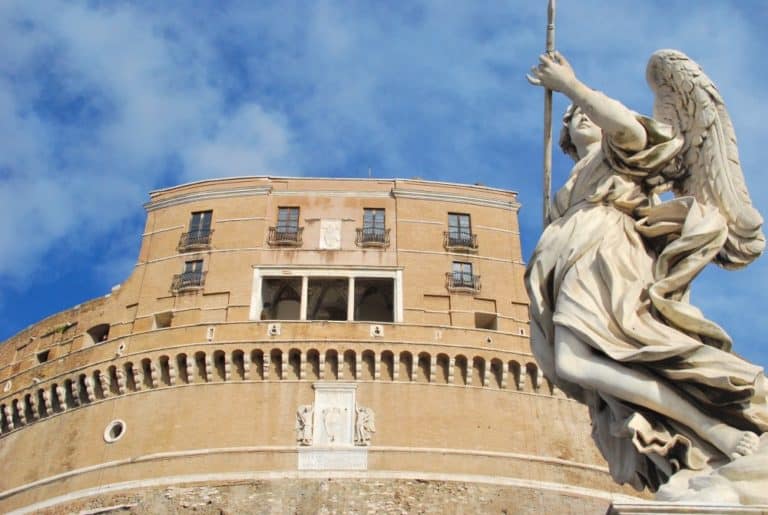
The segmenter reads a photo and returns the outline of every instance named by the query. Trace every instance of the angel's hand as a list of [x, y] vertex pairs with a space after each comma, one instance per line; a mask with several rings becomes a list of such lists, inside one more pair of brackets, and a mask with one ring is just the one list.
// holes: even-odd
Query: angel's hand
[[532, 67], [531, 74], [526, 76], [530, 84], [544, 87], [555, 91], [567, 93], [576, 81], [576, 76], [570, 64], [559, 52], [555, 52], [553, 57], [548, 54], [543, 54], [539, 57], [540, 65]]

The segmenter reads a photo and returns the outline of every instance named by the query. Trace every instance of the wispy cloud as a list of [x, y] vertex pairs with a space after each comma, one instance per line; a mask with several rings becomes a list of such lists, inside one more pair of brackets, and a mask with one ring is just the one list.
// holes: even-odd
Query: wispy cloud
[[[76, 277], [81, 295], [100, 295], [131, 270], [130, 242], [137, 248], [147, 190], [206, 177], [272, 173], [342, 176], [392, 176], [484, 183], [519, 191], [524, 208], [520, 216], [526, 255], [533, 249], [540, 228], [541, 92], [528, 86], [523, 77], [544, 46], [545, 2], [488, 3], [484, 2], [272, 2], [204, 1], [195, 3], [22, 1], [0, 3], [0, 202], [5, 222], [0, 228], [0, 256], [0, 321], [3, 337], [45, 314], [24, 308], [24, 313], [11, 313], [7, 298], [32, 299], [40, 288], [64, 290]], [[558, 3], [557, 43], [585, 81], [641, 111], [650, 112], [652, 97], [644, 82], [645, 60], [658, 47], [680, 48], [701, 63], [723, 91], [736, 126], [744, 168], [755, 204], [768, 213], [768, 180], [759, 172], [766, 157], [761, 135], [768, 112], [768, 74], [764, 69], [766, 7], [754, 2], [700, 0], [694, 8], [685, 1], [583, 1]], [[767, 302], [768, 265], [757, 264], [744, 274], [706, 273], [694, 291], [704, 308], [734, 334], [739, 350], [767, 364], [768, 354], [748, 328], [762, 326], [764, 317], [755, 307]], [[13, 304], [51, 310], [63, 309], [71, 299], [57, 295], [43, 303], [38, 299]], [[555, 185], [562, 181], [571, 165], [559, 154], [555, 158]], [[103, 241], [124, 241], [105, 251]], [[565, 100], [556, 98], [556, 113], [565, 108]], [[56, 267], [56, 284], [44, 271]]]

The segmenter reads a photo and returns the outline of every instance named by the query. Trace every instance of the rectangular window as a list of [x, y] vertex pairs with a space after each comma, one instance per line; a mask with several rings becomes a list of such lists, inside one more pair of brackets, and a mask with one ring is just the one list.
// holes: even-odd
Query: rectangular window
[[191, 260], [185, 262], [184, 268], [182, 273], [175, 276], [173, 281], [172, 290], [181, 290], [189, 288], [193, 288], [202, 287], [205, 273], [203, 271], [203, 260]]
[[345, 278], [341, 279], [337, 278], [309, 278], [308, 282], [307, 309], [306, 320], [347, 320], [348, 298], [349, 280]]
[[167, 312], [157, 313], [154, 316], [154, 326], [156, 329], [165, 328], [171, 327], [173, 315], [173, 311], [165, 311]]
[[262, 312], [260, 316], [260, 320], [300, 320], [300, 314], [302, 283], [302, 278], [264, 278], [262, 285]]
[[389, 244], [389, 231], [386, 227], [385, 220], [385, 208], [364, 208], [363, 219], [363, 227], [357, 228], [356, 245], [363, 247], [387, 247]]
[[294, 235], [298, 232], [299, 222], [299, 207], [279, 207], [278, 210], [277, 233], [290, 234]]
[[211, 210], [203, 211], [193, 212], [190, 219], [188, 231], [182, 234], [178, 247], [179, 251], [184, 252], [202, 248], [207, 248], [210, 243], [212, 214]]
[[354, 285], [355, 289], [354, 320], [359, 321], [394, 322], [394, 280], [390, 278], [356, 278]]
[[202, 273], [203, 265], [203, 260], [194, 260], [185, 262], [184, 273], [187, 274], [197, 274]]
[[399, 322], [403, 320], [402, 285], [402, 271], [393, 267], [382, 269], [310, 269], [302, 266], [283, 268], [269, 267], [254, 269], [253, 294], [249, 320], [319, 320], [385, 322]]
[[189, 232], [192, 234], [204, 234], [207, 236], [210, 232], [212, 216], [212, 210], [207, 211], [193, 212], [191, 216], [189, 227]]
[[365, 231], [376, 232], [383, 233], [385, 228], [385, 209], [381, 208], [364, 208], [363, 227]]
[[448, 217], [449, 235], [450, 238], [459, 242], [464, 241], [471, 241], [471, 227], [470, 216], [469, 214], [449, 213]]
[[453, 262], [452, 270], [453, 288], [474, 288], [473, 268], [471, 263], [461, 262]]

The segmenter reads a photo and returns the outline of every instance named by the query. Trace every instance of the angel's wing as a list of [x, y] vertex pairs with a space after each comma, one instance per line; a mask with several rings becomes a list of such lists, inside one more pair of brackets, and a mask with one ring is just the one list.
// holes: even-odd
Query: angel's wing
[[740, 165], [735, 134], [723, 101], [717, 88], [698, 65], [684, 54], [674, 50], [659, 50], [651, 56], [647, 69], [647, 81], [656, 94], [654, 117], [658, 120], [669, 124], [684, 135], [685, 142], [674, 168], [662, 172], [668, 177], [675, 180], [675, 193], [695, 197], [699, 202], [716, 206], [727, 221], [729, 233], [727, 240], [715, 261], [725, 268], [739, 268], [747, 265], [761, 254], [765, 246], [765, 238], [761, 229], [763, 220], [760, 214], [752, 205]]

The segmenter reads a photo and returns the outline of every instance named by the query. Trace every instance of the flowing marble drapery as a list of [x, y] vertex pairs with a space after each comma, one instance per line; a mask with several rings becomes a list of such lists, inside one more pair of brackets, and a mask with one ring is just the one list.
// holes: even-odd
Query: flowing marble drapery
[[638, 152], [628, 152], [604, 135], [602, 145], [577, 162], [567, 182], [554, 198], [551, 223], [545, 230], [529, 262], [525, 278], [531, 303], [532, 348], [546, 376], [573, 397], [588, 404], [592, 415], [594, 439], [608, 461], [615, 481], [655, 490], [680, 468], [697, 470], [727, 458], [709, 442], [675, 420], [634, 405], [606, 392], [587, 391], [558, 377], [554, 365], [554, 326], [564, 326], [599, 353], [619, 365], [647, 371], [690, 400], [698, 409], [734, 427], [760, 434], [768, 431], [768, 410], [764, 370], [730, 352], [731, 344], [728, 334], [687, 301], [691, 281], [718, 254], [728, 234], [726, 221], [715, 207], [704, 205], [687, 196], [662, 203], [645, 193], [644, 182], [655, 175], [680, 152], [683, 142], [669, 127], [647, 118], [637, 117], [647, 132], [647, 147]]

